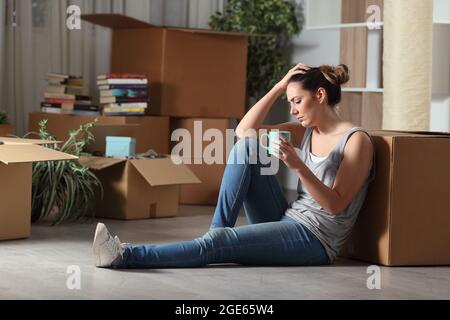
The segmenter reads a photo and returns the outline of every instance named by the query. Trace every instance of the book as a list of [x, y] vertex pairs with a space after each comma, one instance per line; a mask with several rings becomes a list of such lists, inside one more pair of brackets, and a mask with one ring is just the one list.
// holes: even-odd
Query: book
[[69, 104], [57, 104], [53, 103], [41, 102], [40, 106], [42, 107], [53, 108], [58, 108], [75, 110], [84, 111], [99, 111], [99, 109], [100, 109], [98, 105], [93, 105], [73, 104], [75, 105]]
[[138, 113], [132, 112], [133, 113], [125, 112], [111, 112], [107, 113], [103, 113], [103, 115], [108, 116], [136, 116], [145, 115], [145, 113], [143, 112]]
[[70, 76], [66, 74], [52, 72], [48, 72], [47, 75], [47, 79], [53, 79], [64, 80], [69, 78]]
[[103, 105], [103, 108], [145, 108], [143, 109], [147, 108], [147, 103], [145, 102], [131, 102], [129, 103], [111, 103]]
[[73, 86], [69, 86], [66, 84], [60, 84], [56, 85], [52, 84], [49, 84], [46, 88], [45, 92], [47, 93], [60, 94], [71, 94], [75, 95], [88, 96], [89, 94], [87, 89], [83, 87]]
[[47, 98], [46, 97], [45, 102], [53, 104], [71, 104], [71, 105], [75, 104], [75, 100], [69, 99], [61, 99], [51, 98]]
[[101, 115], [99, 111], [80, 110], [73, 110], [69, 113], [72, 115], [84, 115], [99, 116]]
[[101, 115], [99, 111], [97, 110], [83, 110], [71, 109], [67, 109], [52, 107], [41, 107], [41, 112], [47, 113], [60, 114], [80, 115], [92, 115], [99, 116]]
[[111, 79], [97, 80], [97, 85], [119, 84], [146, 84], [148, 83], [147, 79], [135, 78], [126, 78], [128, 79], [120, 78], [115, 78]]
[[68, 94], [73, 94], [79, 96], [89, 96], [89, 92], [85, 87], [79, 86], [67, 86], [66, 84], [66, 88], [65, 93]]
[[77, 104], [73, 106], [73, 110], [80, 111], [96, 111], [96, 112], [100, 111], [100, 110], [99, 106], [95, 105], [81, 105]]
[[102, 85], [98, 87], [101, 91], [105, 90], [120, 89], [146, 89], [148, 85], [144, 84], [110, 84], [108, 85]]
[[41, 107], [41, 112], [49, 113], [66, 114], [70, 114], [73, 110], [70, 108], [66, 108], [48, 107]]
[[103, 108], [103, 112], [105, 113], [112, 112], [125, 112], [129, 113], [136, 112], [145, 112], [145, 108]]
[[97, 76], [97, 79], [100, 80], [106, 79], [123, 78], [135, 78], [142, 79], [146, 78], [146, 76], [142, 74], [126, 73], [105, 73], [107, 74], [102, 74]]
[[100, 104], [113, 103], [118, 103], [137, 102], [147, 102], [147, 98], [138, 98], [140, 97], [135, 98], [125, 97], [126, 98], [111, 96], [107, 97], [100, 97]]
[[67, 94], [61, 94], [51, 93], [45, 92], [44, 94], [44, 98], [58, 99], [75, 100], [75, 95]]
[[64, 85], [48, 85], [46, 88], [45, 92], [48, 93], [60, 94], [64, 94], [68, 92], [66, 92], [67, 87]]
[[78, 86], [83, 87], [84, 85], [84, 80], [81, 78], [72, 78], [74, 79], [69, 78], [63, 83], [71, 86]]
[[119, 88], [121, 89], [101, 90], [100, 93], [100, 97], [108, 97], [112, 96], [124, 98], [128, 97], [132, 98], [139, 97], [143, 98], [147, 98], [148, 94], [147, 88], [143, 89], [123, 89]]
[[92, 101], [90, 100], [77, 100], [76, 99], [75, 104], [80, 105], [92, 105]]
[[44, 94], [44, 98], [66, 99], [79, 100], [90, 100], [90, 96], [86, 95], [65, 94], [64, 94], [45, 92]]

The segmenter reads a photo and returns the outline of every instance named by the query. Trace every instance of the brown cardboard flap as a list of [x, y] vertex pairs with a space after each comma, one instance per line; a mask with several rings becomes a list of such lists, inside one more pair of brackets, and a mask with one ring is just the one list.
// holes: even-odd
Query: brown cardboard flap
[[19, 163], [37, 162], [41, 161], [64, 160], [71, 160], [78, 159], [78, 157], [48, 148], [30, 144], [19, 144], [15, 145], [13, 144], [11, 145], [0, 145], [0, 161], [6, 164]]
[[152, 28], [156, 27], [156, 26], [146, 22], [132, 18], [131, 17], [119, 14], [81, 14], [81, 19], [92, 23], [98, 25], [115, 29], [129, 29], [148, 28]]
[[33, 144], [39, 145], [46, 144], [56, 144], [63, 143], [60, 141], [49, 140], [33, 139], [32, 139], [12, 138], [8, 137], [0, 137], [0, 141], [4, 143], [4, 144], [13, 145]]
[[151, 186], [155, 186], [176, 184], [199, 183], [200, 181], [192, 171], [186, 166], [182, 164], [179, 165], [174, 163], [169, 157], [165, 158], [161, 158], [140, 160], [129, 160], [137, 170], [146, 180]]
[[[215, 35], [236, 36], [247, 37], [250, 35], [249, 33], [241, 32], [234, 32], [220, 31], [207, 29], [193, 28], [167, 28], [168, 30], [175, 31], [203, 34], [208, 35]], [[253, 36], [255, 34], [251, 34]]]
[[80, 157], [79, 160], [80, 164], [81, 164], [91, 169], [96, 170], [102, 170], [106, 168], [110, 167], [116, 164], [126, 161], [125, 159], [116, 158], [98, 157], [93, 156], [91, 157]]
[[391, 130], [368, 130], [368, 133], [372, 135], [393, 136], [411, 136], [418, 137], [416, 136], [427, 137], [439, 137], [450, 138], [450, 133], [448, 132], [426, 131], [411, 131]]

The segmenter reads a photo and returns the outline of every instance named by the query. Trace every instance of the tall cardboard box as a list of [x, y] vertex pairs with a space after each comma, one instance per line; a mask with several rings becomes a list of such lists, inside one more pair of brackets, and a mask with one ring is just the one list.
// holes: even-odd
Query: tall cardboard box
[[38, 145], [46, 143], [55, 143], [50, 141], [27, 139], [17, 139], [0, 137], [0, 179], [3, 183], [0, 183], [0, 240], [25, 238], [30, 235], [31, 225], [32, 164], [34, 162], [45, 161], [78, 159], [77, 157]]
[[[171, 134], [177, 129], [184, 129], [188, 131], [192, 139], [190, 155], [181, 154], [183, 161], [196, 175], [202, 183], [185, 185], [181, 186], [180, 199], [180, 203], [184, 204], [201, 205], [216, 205], [221, 183], [230, 149], [226, 144], [226, 129], [235, 130], [237, 124], [235, 119], [188, 118], [171, 118], [170, 123], [170, 130]], [[222, 151], [223, 156], [221, 163], [215, 163], [209, 164], [204, 161], [202, 155], [205, 148], [213, 142], [209, 138], [203, 135], [210, 129], [214, 129], [223, 136]], [[198, 145], [200, 151], [201, 149], [200, 157], [195, 156], [195, 149]], [[175, 141], [171, 141], [171, 149], [180, 142]], [[197, 146], [193, 140], [200, 136]], [[235, 144], [231, 141], [231, 145]]]
[[98, 197], [96, 207], [96, 216], [101, 217], [128, 220], [176, 216], [178, 211], [179, 190], [180, 184], [193, 183], [199, 183], [197, 177], [184, 164], [177, 164], [169, 155], [163, 158], [147, 159], [136, 159], [130, 160], [114, 158], [96, 157], [81, 157], [79, 162], [89, 167], [100, 180], [104, 190], [103, 198]]
[[450, 265], [450, 133], [446, 134], [419, 132], [386, 131], [370, 131], [376, 150], [376, 178], [369, 186], [367, 196], [344, 252], [344, 256], [389, 266], [416, 265]]
[[241, 118], [245, 113], [247, 50], [248, 35], [243, 33], [220, 32], [200, 29], [191, 29], [160, 27], [127, 16], [116, 14], [94, 14], [80, 16], [83, 20], [112, 29], [112, 45], [111, 72], [118, 73], [138, 73], [145, 74], [149, 80], [149, 91], [150, 105], [148, 112], [167, 116], [194, 117]]
[[[159, 153], [169, 153], [169, 147], [168, 138], [169, 132], [169, 117], [153, 116], [100, 116], [100, 117], [81, 115], [74, 115], [54, 114], [38, 112], [31, 112], [29, 115], [29, 131], [37, 132], [39, 120], [48, 119], [47, 128], [50, 134], [54, 135], [59, 140], [66, 140], [70, 130], [78, 129], [80, 125], [94, 121], [95, 117], [99, 119], [98, 126], [107, 125], [123, 125], [121, 129], [116, 130], [111, 134], [127, 135], [136, 138], [136, 152], [142, 153], [152, 149]], [[95, 134], [97, 128], [92, 131]], [[105, 138], [101, 134], [100, 138]]]

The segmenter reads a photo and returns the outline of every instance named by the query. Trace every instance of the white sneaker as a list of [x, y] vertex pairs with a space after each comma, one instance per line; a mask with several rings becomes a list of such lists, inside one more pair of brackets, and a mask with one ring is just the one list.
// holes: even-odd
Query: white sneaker
[[93, 244], [93, 251], [95, 262], [95, 267], [110, 267], [120, 262], [123, 257], [123, 253], [124, 249], [121, 245], [120, 240], [117, 236], [114, 239], [103, 223], [98, 223], [96, 229]]

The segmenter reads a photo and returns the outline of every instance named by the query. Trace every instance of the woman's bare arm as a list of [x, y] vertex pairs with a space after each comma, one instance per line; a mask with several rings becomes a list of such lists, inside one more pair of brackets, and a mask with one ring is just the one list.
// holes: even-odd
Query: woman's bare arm
[[251, 108], [245, 115], [239, 123], [236, 129], [236, 135], [241, 138], [247, 136], [252, 135], [254, 131], [260, 129], [264, 120], [266, 117], [270, 109], [279, 96], [283, 93], [283, 89], [279, 86], [275, 85], [272, 89]]
[[325, 210], [334, 215], [341, 213], [350, 203], [360, 189], [368, 175], [373, 156], [373, 145], [369, 137], [365, 133], [359, 132], [355, 132], [349, 139], [344, 150], [344, 156], [337, 172], [333, 186], [330, 188], [317, 178], [313, 172], [303, 163], [300, 168], [296, 170], [299, 177], [302, 183], [311, 195]]
[[299, 62], [296, 66], [289, 70], [287, 74], [262, 98], [249, 110], [239, 123], [236, 129], [236, 134], [239, 138], [251, 135], [254, 135], [255, 131], [259, 130], [262, 126], [262, 124], [272, 106], [277, 99], [286, 89], [290, 79], [293, 75], [305, 73], [309, 68], [309, 67]]

